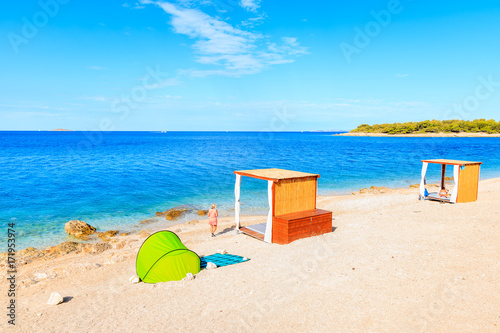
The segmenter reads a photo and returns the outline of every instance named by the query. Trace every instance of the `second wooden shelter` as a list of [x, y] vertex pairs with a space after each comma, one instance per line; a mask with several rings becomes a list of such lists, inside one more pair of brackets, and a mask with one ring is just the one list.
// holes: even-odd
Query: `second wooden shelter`
[[[481, 162], [464, 161], [443, 159], [435, 159], [433, 160], [422, 160], [423, 163], [421, 175], [420, 192], [420, 197], [429, 200], [433, 200], [454, 203], [459, 203], [472, 202], [477, 200], [478, 192], [478, 186]], [[441, 164], [441, 189], [445, 189], [445, 178], [446, 166], [449, 165], [453, 166], [453, 178], [455, 185], [450, 196], [446, 197], [440, 196], [439, 193], [427, 193], [425, 186], [425, 179], [427, 168], [429, 163], [437, 164]]]
[[[235, 215], [236, 227], [242, 232], [270, 243], [287, 244], [298, 239], [330, 232], [332, 231], [332, 212], [316, 208], [317, 184], [318, 174], [279, 169], [259, 169], [255, 170], [249, 170], [235, 171], [236, 176], [235, 195]], [[268, 182], [268, 193], [269, 211], [266, 223], [243, 227], [240, 226], [240, 192], [242, 176], [265, 180]]]

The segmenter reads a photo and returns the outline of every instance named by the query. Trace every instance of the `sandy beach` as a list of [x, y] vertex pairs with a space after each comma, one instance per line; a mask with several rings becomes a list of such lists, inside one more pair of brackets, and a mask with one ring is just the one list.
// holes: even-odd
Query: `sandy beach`
[[[220, 220], [217, 237], [210, 238], [206, 219], [169, 228], [178, 234], [186, 246], [200, 255], [210, 255], [222, 249], [230, 253], [251, 258], [248, 262], [200, 272], [194, 280], [153, 284], [131, 284], [128, 279], [135, 274], [135, 256], [148, 232], [116, 237], [109, 241], [109, 249], [97, 254], [79, 251], [53, 258], [44, 257], [19, 266], [16, 327], [10, 326], [3, 319], [1, 331], [32, 332], [249, 332], [253, 331], [282, 332], [498, 332], [500, 324], [500, 301], [498, 278], [500, 274], [500, 178], [480, 181], [478, 202], [462, 204], [445, 204], [429, 201], [418, 201], [418, 188], [390, 190], [386, 189], [365, 190], [354, 195], [318, 197], [318, 208], [333, 210], [333, 233], [299, 240], [287, 245], [268, 244], [242, 234], [235, 235], [232, 217]], [[55, 306], [45, 304], [54, 290], [65, 298], [65, 302]], [[264, 216], [244, 216], [243, 225], [266, 221]], [[5, 277], [2, 281], [2, 290], [8, 290]], [[7, 302], [3, 291], [3, 305]]]
[[500, 134], [475, 133], [468, 133], [464, 132], [456, 133], [430, 133], [408, 134], [398, 134], [376, 133], [352, 132], [354, 133], [348, 133], [334, 134], [340, 136], [351, 136], [374, 137], [500, 137]]

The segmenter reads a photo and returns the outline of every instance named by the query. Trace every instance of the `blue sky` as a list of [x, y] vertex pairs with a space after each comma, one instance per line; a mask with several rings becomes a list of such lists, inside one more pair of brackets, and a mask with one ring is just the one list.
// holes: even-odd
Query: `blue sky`
[[48, 130], [56, 128], [79, 130], [216, 130], [287, 131], [302, 130], [351, 129], [362, 123], [404, 122], [431, 119], [500, 119], [500, 3], [496, 1], [306, 1], [237, 0], [107, 1], [44, 0], [40, 1], [4, 2], [0, 5], [0, 130]]

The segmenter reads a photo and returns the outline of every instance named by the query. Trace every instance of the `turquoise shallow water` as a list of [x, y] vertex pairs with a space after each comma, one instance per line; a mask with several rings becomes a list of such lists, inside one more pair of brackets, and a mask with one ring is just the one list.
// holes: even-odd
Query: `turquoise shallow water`
[[[232, 215], [234, 192], [234, 170], [273, 167], [320, 173], [319, 194], [341, 194], [371, 186], [404, 187], [419, 182], [421, 159], [444, 158], [482, 161], [481, 178], [500, 177], [500, 138], [404, 138], [340, 137], [327, 133], [167, 132], [0, 132], [0, 208], [2, 225], [13, 220], [17, 225], [19, 249], [31, 246], [40, 247], [65, 241], [64, 223], [72, 219], [83, 220], [103, 230], [111, 228], [125, 230], [133, 227], [141, 220], [174, 206], [188, 204], [207, 209], [211, 202], [218, 204], [221, 215]], [[266, 212], [266, 185], [261, 181], [244, 178], [242, 185], [242, 213], [257, 214]], [[429, 172], [430, 180], [439, 178], [439, 171], [431, 166]]]

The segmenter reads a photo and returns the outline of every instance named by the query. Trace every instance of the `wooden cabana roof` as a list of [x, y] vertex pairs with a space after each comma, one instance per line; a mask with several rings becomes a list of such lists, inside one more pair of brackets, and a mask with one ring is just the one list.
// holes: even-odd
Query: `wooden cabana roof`
[[275, 182], [286, 179], [292, 179], [301, 178], [314, 177], [319, 178], [320, 176], [319, 174], [315, 174], [296, 171], [287, 170], [281, 169], [274, 168], [270, 169], [264, 169], [246, 170], [234, 171], [234, 173], [243, 176], [271, 181], [275, 181]]
[[473, 165], [482, 164], [482, 162], [464, 161], [457, 160], [439, 159], [435, 159], [433, 160], [422, 160], [422, 162], [439, 164], [454, 165]]

